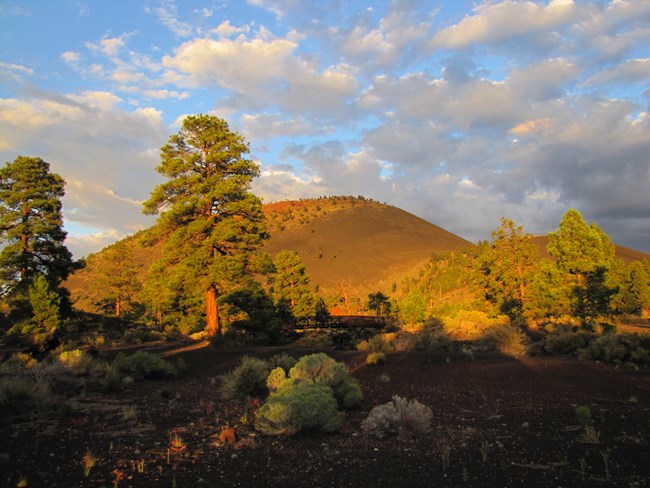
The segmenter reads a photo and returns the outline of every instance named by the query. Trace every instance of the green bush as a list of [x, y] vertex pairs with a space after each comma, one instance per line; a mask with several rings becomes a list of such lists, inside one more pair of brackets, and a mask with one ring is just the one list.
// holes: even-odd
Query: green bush
[[487, 330], [480, 341], [484, 345], [493, 350], [495, 350], [511, 356], [521, 356], [527, 354], [528, 350], [528, 342], [524, 333], [518, 328], [508, 324], [493, 326]]
[[128, 375], [137, 380], [146, 379], [166, 379], [176, 376], [176, 369], [169, 363], [156, 354], [145, 351], [139, 351], [129, 356], [119, 353], [113, 361], [113, 365], [121, 374]]
[[287, 376], [285, 370], [281, 367], [277, 367], [272, 370], [269, 375], [266, 381], [267, 388], [271, 393], [279, 389], [283, 383], [287, 380]]
[[268, 393], [267, 382], [267, 378], [269, 374], [269, 366], [267, 362], [257, 358], [246, 356], [242, 358], [240, 365], [230, 372], [222, 376], [222, 382], [220, 390], [221, 397], [225, 400], [247, 400], [245, 399], [264, 396]]
[[569, 331], [559, 331], [549, 333], [544, 340], [544, 348], [550, 355], [575, 355], [578, 350], [587, 348], [590, 341], [593, 337], [593, 334], [585, 331], [579, 331], [575, 332]]
[[256, 413], [255, 428], [266, 435], [294, 435], [301, 432], [317, 431], [332, 432], [340, 428], [345, 415], [337, 410], [337, 402], [330, 387], [323, 383], [317, 383], [287, 380], [280, 389], [270, 395], [266, 403], [260, 407]]
[[390, 402], [373, 408], [368, 416], [362, 423], [361, 427], [364, 434], [381, 438], [389, 436], [398, 436], [402, 438], [407, 438], [416, 436], [420, 434], [428, 432], [431, 428], [431, 424], [433, 415], [431, 409], [415, 400], [408, 400], [395, 395]]
[[270, 359], [271, 368], [275, 368], [279, 367], [283, 369], [287, 374], [291, 368], [295, 366], [298, 361], [294, 357], [290, 356], [283, 352], [283, 353], [275, 355]]
[[367, 355], [366, 362], [369, 365], [376, 365], [385, 364], [386, 360], [386, 355], [382, 352], [373, 352]]
[[336, 361], [324, 353], [318, 353], [304, 356], [298, 362], [290, 371], [289, 377], [294, 380], [299, 380], [317, 383], [323, 383], [331, 387], [335, 397], [340, 407], [347, 409], [355, 407], [362, 401], [363, 397], [359, 384], [350, 374], [345, 364]]
[[621, 334], [605, 334], [597, 337], [592, 340], [588, 348], [590, 356], [594, 359], [618, 363], [630, 362], [644, 366], [650, 365], [650, 339], [641, 336], [637, 334], [627, 333]]
[[68, 351], [64, 351], [59, 354], [57, 358], [60, 364], [75, 371], [80, 374], [87, 374], [93, 369], [93, 357], [85, 351], [78, 349]]
[[453, 345], [453, 341], [444, 330], [442, 331], [431, 331], [425, 330], [417, 336], [415, 347], [415, 350], [433, 352], [446, 352], [450, 350]]

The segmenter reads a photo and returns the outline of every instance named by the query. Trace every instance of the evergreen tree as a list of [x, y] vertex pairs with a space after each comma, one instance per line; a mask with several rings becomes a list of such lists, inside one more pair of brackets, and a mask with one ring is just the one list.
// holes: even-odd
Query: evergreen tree
[[121, 241], [105, 249], [95, 260], [94, 266], [98, 275], [96, 284], [98, 288], [99, 298], [98, 303], [102, 308], [110, 310], [118, 320], [135, 300], [137, 294], [141, 287], [131, 248]]
[[273, 279], [272, 292], [276, 303], [287, 302], [288, 306], [294, 317], [299, 317], [314, 316], [318, 298], [310, 289], [309, 285], [311, 280], [306, 271], [305, 267], [296, 251], [284, 250], [278, 253], [275, 257], [274, 262], [275, 273]]
[[620, 285], [619, 292], [616, 297], [616, 302], [617, 308], [620, 312], [629, 314], [642, 315], [645, 310], [650, 310], [650, 262], [646, 260], [645, 262], [639, 261], [634, 261], [630, 263], [621, 270], [619, 280]]
[[50, 172], [50, 165], [40, 158], [19, 156], [13, 163], [7, 163], [0, 171], [0, 244], [2, 248], [0, 255], [0, 292], [3, 296], [26, 291], [37, 275], [42, 274], [48, 281], [52, 289], [56, 289], [62, 280], [66, 278], [72, 269], [72, 256], [63, 243], [67, 234], [62, 229], [61, 199], [64, 195], [64, 180], [58, 175]]
[[203, 114], [186, 118], [179, 133], [170, 137], [168, 142], [161, 150], [161, 163], [157, 170], [169, 180], [157, 186], [144, 206], [145, 213], [154, 214], [162, 212], [158, 222], [168, 237], [162, 263], [154, 269], [172, 271], [174, 275], [170, 281], [178, 286], [177, 290], [194, 303], [201, 294], [205, 307], [206, 332], [213, 335], [221, 333], [218, 299], [238, 283], [244, 286], [251, 281], [250, 254], [259, 248], [267, 235], [261, 201], [250, 190], [252, 179], [259, 175], [259, 167], [252, 161], [245, 158], [249, 148], [242, 136], [230, 130], [227, 123], [218, 117]]
[[389, 315], [391, 311], [391, 303], [389, 300], [389, 298], [380, 291], [379, 292], [368, 294], [368, 310], [374, 310], [378, 316]]
[[569, 312], [581, 320], [582, 326], [591, 327], [599, 316], [608, 314], [610, 310], [609, 303], [616, 290], [607, 284], [608, 274], [614, 260], [614, 246], [609, 238], [595, 223], [591, 225], [587, 224], [580, 213], [574, 209], [569, 209], [564, 216], [557, 232], [549, 234], [548, 252], [555, 260], [554, 265], [561, 279], [557, 290], [570, 304]]
[[491, 245], [485, 248], [479, 259], [481, 263], [482, 279], [486, 292], [487, 297], [494, 303], [498, 305], [501, 311], [511, 316], [521, 315], [526, 305], [527, 295], [534, 274], [538, 269], [538, 249], [532, 241], [532, 235], [523, 232], [523, 228], [512, 221], [503, 217], [499, 228], [492, 233], [493, 241]]
[[13, 327], [8, 333], [12, 334], [24, 335], [33, 345], [42, 347], [48, 340], [53, 338], [60, 326], [60, 304], [61, 298], [56, 292], [52, 291], [48, 282], [44, 275], [38, 274], [32, 279], [32, 283], [28, 290], [29, 304], [31, 311], [31, 316]]

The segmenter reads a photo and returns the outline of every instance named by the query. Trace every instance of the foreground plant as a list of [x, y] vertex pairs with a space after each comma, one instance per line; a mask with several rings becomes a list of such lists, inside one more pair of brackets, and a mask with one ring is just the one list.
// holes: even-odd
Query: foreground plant
[[389, 436], [397, 436], [401, 438], [406, 438], [413, 437], [428, 432], [431, 428], [431, 424], [433, 415], [431, 409], [416, 400], [409, 400], [395, 395], [390, 402], [373, 408], [368, 416], [362, 423], [361, 428], [365, 435], [373, 436], [381, 438]]
[[88, 450], [83, 457], [81, 463], [84, 469], [84, 474], [87, 478], [90, 474], [91, 469], [95, 466], [97, 460], [95, 458], [90, 450]]
[[113, 488], [118, 488], [119, 486], [119, 482], [124, 480], [125, 478], [125, 472], [122, 470], [118, 469], [114, 469], [113, 472], [113, 476], [114, 474], [115, 478], [113, 482]]

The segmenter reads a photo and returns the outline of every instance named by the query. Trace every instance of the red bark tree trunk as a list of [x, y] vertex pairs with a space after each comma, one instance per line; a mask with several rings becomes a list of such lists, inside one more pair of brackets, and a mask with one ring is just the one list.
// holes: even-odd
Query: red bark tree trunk
[[221, 327], [219, 319], [217, 303], [217, 289], [212, 285], [206, 290], [206, 316], [207, 320], [206, 331], [210, 336], [219, 335], [221, 334]]

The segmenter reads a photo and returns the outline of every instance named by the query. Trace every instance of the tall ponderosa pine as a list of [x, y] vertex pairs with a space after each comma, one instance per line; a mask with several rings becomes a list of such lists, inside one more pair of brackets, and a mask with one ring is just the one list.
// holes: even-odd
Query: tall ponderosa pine
[[557, 232], [549, 234], [548, 252], [555, 260], [554, 266], [561, 281], [558, 287], [562, 294], [570, 300], [572, 313], [581, 320], [583, 325], [591, 326], [597, 317], [607, 314], [610, 300], [618, 289], [607, 286], [607, 275], [613, 263], [615, 248], [610, 239], [595, 223], [591, 225], [587, 224], [580, 213], [574, 209], [570, 209], [564, 215]]
[[523, 232], [523, 228], [507, 218], [502, 218], [500, 227], [492, 233], [493, 241], [490, 246], [486, 246], [480, 258], [485, 289], [489, 298], [500, 307], [501, 311], [513, 315], [520, 315], [524, 310], [527, 297], [527, 293], [533, 279], [533, 275], [539, 266], [538, 249], [532, 241], [532, 235]]
[[162, 211], [159, 223], [168, 235], [163, 261], [158, 268], [174, 274], [173, 282], [186, 293], [202, 293], [205, 301], [206, 329], [209, 334], [219, 334], [221, 330], [217, 300], [219, 295], [229, 290], [233, 282], [244, 281], [249, 277], [249, 254], [259, 248], [267, 234], [261, 201], [250, 190], [252, 179], [260, 174], [258, 165], [243, 156], [249, 153], [249, 148], [242, 136], [230, 130], [227, 123], [218, 117], [200, 114], [186, 117], [179, 133], [170, 137], [168, 142], [161, 150], [161, 163], [157, 170], [169, 180], [156, 187], [144, 207], [145, 213], [154, 214]]
[[72, 256], [63, 243], [67, 234], [62, 229], [61, 199], [64, 195], [64, 179], [58, 175], [50, 172], [50, 165], [40, 158], [19, 156], [13, 163], [7, 163], [0, 171], [0, 245], [4, 246], [0, 255], [0, 293], [7, 294], [21, 290], [25, 293], [37, 274], [43, 274], [53, 289], [66, 278], [72, 269]]

